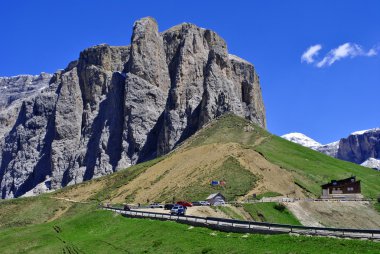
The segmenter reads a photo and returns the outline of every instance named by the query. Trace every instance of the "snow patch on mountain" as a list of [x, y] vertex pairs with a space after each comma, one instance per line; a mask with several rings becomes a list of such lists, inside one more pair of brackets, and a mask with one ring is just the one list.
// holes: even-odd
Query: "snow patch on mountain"
[[316, 150], [316, 148], [323, 145], [320, 143], [305, 135], [301, 133], [291, 133], [281, 136], [281, 137], [287, 140], [301, 145]]
[[361, 164], [362, 166], [372, 168], [379, 170], [380, 170], [380, 159], [372, 158], [370, 158], [368, 159], [362, 163]]
[[339, 146], [340, 141], [336, 141], [331, 143], [323, 145], [322, 145], [316, 148], [315, 150], [319, 151], [319, 152], [323, 153], [332, 157], [336, 157], [338, 152]]
[[351, 135], [362, 135], [366, 133], [380, 131], [380, 128], [375, 128], [371, 129], [358, 131], [351, 133]]

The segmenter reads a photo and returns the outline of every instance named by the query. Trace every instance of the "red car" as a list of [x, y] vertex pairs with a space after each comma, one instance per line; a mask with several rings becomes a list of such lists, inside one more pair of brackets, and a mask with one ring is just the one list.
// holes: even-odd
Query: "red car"
[[181, 205], [185, 207], [192, 207], [193, 206], [192, 203], [185, 201], [179, 201], [175, 204]]

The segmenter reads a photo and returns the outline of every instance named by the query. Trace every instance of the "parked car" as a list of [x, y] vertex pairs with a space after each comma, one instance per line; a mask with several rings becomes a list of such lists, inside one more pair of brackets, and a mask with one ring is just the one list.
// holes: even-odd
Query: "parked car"
[[181, 205], [174, 205], [171, 210], [170, 213], [172, 215], [185, 215], [186, 211], [186, 207], [185, 207]]
[[221, 200], [218, 200], [214, 202], [213, 205], [214, 206], [224, 206], [225, 205], [225, 201]]
[[163, 208], [165, 207], [161, 204], [157, 203], [153, 203], [149, 205], [149, 208]]
[[171, 210], [174, 206], [174, 204], [165, 204], [164, 206], [164, 210]]
[[208, 206], [211, 204], [209, 202], [205, 201], [196, 201], [191, 203], [193, 204], [191, 205], [196, 206]]
[[130, 207], [128, 205], [124, 205], [124, 211], [130, 211]]
[[193, 206], [192, 203], [185, 201], [179, 201], [175, 204], [181, 205], [185, 207], [192, 207]]

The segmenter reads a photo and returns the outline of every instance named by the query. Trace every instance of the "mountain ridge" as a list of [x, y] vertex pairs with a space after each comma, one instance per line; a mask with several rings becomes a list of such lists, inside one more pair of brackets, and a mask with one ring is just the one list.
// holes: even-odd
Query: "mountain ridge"
[[159, 33], [157, 22], [148, 16], [135, 22], [130, 46], [111, 46], [104, 44], [86, 49], [80, 53], [79, 59], [72, 62], [64, 69], [53, 74], [48, 87], [34, 95], [21, 100], [18, 106], [7, 109], [15, 116], [10, 120], [4, 122], [5, 130], [0, 141], [0, 189], [2, 198], [19, 197], [48, 179], [51, 189], [56, 189], [111, 173], [134, 164], [148, 160], [167, 153], [211, 120], [229, 111], [243, 117], [265, 128], [266, 124], [265, 110], [258, 76], [253, 65], [240, 58], [229, 55], [225, 41], [213, 31], [185, 23]]
[[323, 145], [316, 145], [312, 142], [314, 140], [301, 133], [291, 133], [280, 136], [285, 139], [304, 146], [323, 153], [332, 157], [348, 161], [368, 167], [380, 170], [380, 128], [373, 128], [367, 130], [357, 131], [353, 132], [347, 137], [331, 143]]

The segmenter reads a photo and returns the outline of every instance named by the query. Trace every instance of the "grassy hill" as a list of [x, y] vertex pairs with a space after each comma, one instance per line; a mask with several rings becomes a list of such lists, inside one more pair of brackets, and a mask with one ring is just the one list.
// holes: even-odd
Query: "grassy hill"
[[[229, 201], [246, 199], [255, 194], [259, 196], [269, 196], [318, 197], [320, 193], [320, 185], [331, 180], [356, 175], [361, 182], [364, 196], [372, 198], [380, 194], [380, 173], [376, 171], [332, 158], [275, 136], [241, 118], [231, 115], [226, 115], [208, 125], [182, 144], [174, 151], [157, 159], [136, 165], [113, 174], [62, 189], [39, 197], [0, 201], [0, 247], [3, 253], [27, 252], [36, 253], [77, 253], [128, 252], [132, 253], [149, 252], [167, 253], [180, 251], [187, 253], [216, 253], [228, 250], [239, 253], [256, 252], [286, 252], [303, 253], [324, 252], [319, 248], [325, 248], [326, 253], [332, 249], [338, 253], [371, 251], [380, 248], [379, 243], [318, 238], [252, 235], [245, 238], [238, 234], [215, 233], [209, 230], [200, 228], [190, 229], [186, 226], [168, 222], [126, 219], [111, 213], [97, 210], [96, 205], [100, 202], [110, 202], [120, 204], [125, 202], [144, 203], [157, 201], [161, 202], [184, 199], [189, 200], [202, 200], [212, 192], [222, 192]], [[275, 203], [244, 206], [246, 213], [256, 220], [295, 224], [299, 223], [289, 211], [282, 212], [274, 208]], [[226, 180], [226, 186], [212, 187], [209, 183], [213, 180]], [[226, 208], [224, 212], [231, 217], [240, 218], [233, 210]]]
[[[318, 197], [321, 192], [320, 185], [328, 182], [333, 179], [338, 179], [356, 175], [358, 179], [362, 181], [362, 192], [366, 197], [375, 198], [380, 192], [380, 173], [371, 169], [347, 162], [335, 159], [320, 153], [293, 143], [271, 134], [242, 118], [232, 115], [227, 115], [209, 124], [168, 155], [120, 171], [114, 174], [62, 189], [53, 195], [60, 197], [79, 200], [108, 201], [115, 203], [133, 202], [145, 203], [155, 201], [162, 202], [182, 199], [191, 200], [203, 200], [212, 192], [221, 192], [230, 200], [244, 200], [253, 194], [276, 193], [296, 197]], [[210, 187], [211, 180], [223, 180], [227, 183], [225, 187]]]
[[0, 230], [0, 245], [1, 253], [36, 253], [40, 254], [47, 253], [378, 253], [380, 243], [367, 241], [312, 237], [281, 235], [265, 235], [225, 233], [214, 231], [204, 228], [190, 227], [186, 225], [170, 222], [155, 221], [144, 219], [130, 219], [105, 211], [96, 210], [92, 204], [76, 204], [71, 207], [66, 215], [57, 220], [42, 224], [25, 227], [17, 227]]

